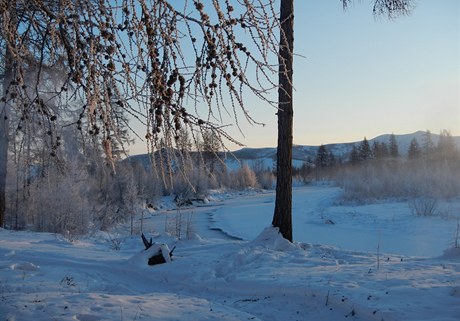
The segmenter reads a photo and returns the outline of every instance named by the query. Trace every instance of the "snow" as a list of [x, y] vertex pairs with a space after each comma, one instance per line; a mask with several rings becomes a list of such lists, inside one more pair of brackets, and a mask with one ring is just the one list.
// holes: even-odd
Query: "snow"
[[[455, 213], [460, 214], [460, 201], [446, 201], [441, 207], [440, 211], [447, 213], [445, 216], [415, 217], [407, 202], [386, 202], [374, 204], [358, 205], [336, 205], [341, 189], [332, 187], [314, 188], [302, 188], [294, 188], [293, 195], [293, 215], [294, 239], [299, 242], [312, 242], [333, 245], [340, 248], [371, 252], [375, 252], [379, 245], [381, 251], [404, 255], [427, 256], [438, 256], [452, 244], [456, 230], [456, 218]], [[274, 195], [253, 195], [244, 199], [229, 200], [230, 206], [221, 208], [212, 215], [215, 219], [212, 227], [224, 230], [231, 236], [249, 241], [258, 235], [261, 226], [266, 226], [271, 220], [274, 208]], [[252, 216], [247, 220], [248, 212]], [[326, 224], [331, 221], [335, 224]]]
[[168, 245], [164, 243], [155, 243], [148, 249], [144, 251], [138, 253], [134, 255], [128, 260], [128, 264], [131, 264], [137, 266], [142, 267], [148, 262], [149, 258], [159, 254], [160, 253], [161, 253], [166, 263], [167, 263], [171, 262], [171, 258], [169, 254], [171, 251]]
[[[229, 195], [217, 194], [207, 204], [176, 210], [168, 208], [144, 214], [143, 231], [148, 238], [152, 237], [155, 244], [146, 252], [139, 235], [129, 236], [129, 224], [119, 226], [109, 233], [101, 232], [71, 241], [57, 234], [0, 230], [0, 320], [7, 320], [230, 320], [395, 320], [423, 320], [458, 321], [460, 314], [460, 249], [453, 246], [460, 206], [460, 200], [445, 201], [443, 215], [430, 217], [415, 217], [405, 202], [386, 202], [356, 206], [340, 204], [340, 189], [326, 186], [308, 186], [294, 189], [294, 243], [289, 243], [281, 237], [276, 228], [270, 227], [274, 198], [274, 192], [252, 192]], [[167, 222], [184, 218], [183, 225], [194, 233], [181, 233], [181, 240], [165, 232]], [[175, 246], [172, 261], [149, 267], [146, 261], [161, 248], [164, 254]]]

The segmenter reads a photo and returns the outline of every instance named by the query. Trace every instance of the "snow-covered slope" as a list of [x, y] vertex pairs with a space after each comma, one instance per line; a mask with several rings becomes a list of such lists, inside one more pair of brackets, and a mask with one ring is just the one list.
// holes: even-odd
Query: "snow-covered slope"
[[[455, 235], [459, 202], [447, 203], [451, 216], [413, 217], [408, 208], [399, 203], [386, 203], [355, 207], [337, 205], [335, 201], [340, 189], [321, 186], [308, 186], [296, 189], [293, 202], [295, 239], [305, 238], [303, 242], [292, 244], [281, 238], [276, 229], [269, 227], [273, 210], [274, 192], [259, 194], [242, 194], [235, 198], [177, 211], [166, 210], [143, 214], [143, 231], [156, 242], [176, 247], [172, 262], [148, 267], [139, 233], [141, 214], [134, 220], [135, 236], [129, 236], [129, 222], [108, 233], [104, 232], [71, 241], [56, 234], [0, 230], [0, 320], [70, 321], [125, 320], [171, 321], [176, 320], [260, 320], [345, 321], [352, 320], [375, 321], [457, 321], [460, 314], [460, 250], [450, 244]], [[178, 240], [163, 232], [168, 221], [177, 228], [174, 220], [183, 218], [185, 228], [191, 216], [191, 239]], [[349, 240], [338, 246], [331, 245], [346, 234]], [[237, 233], [246, 240], [237, 240], [226, 235]], [[428, 244], [426, 255], [416, 255]], [[435, 232], [435, 240], [428, 231]]]
[[[254, 163], [258, 160], [262, 159], [265, 166], [271, 168], [273, 167], [273, 163], [269, 164], [268, 160], [276, 160], [276, 148], [244, 148], [234, 152], [234, 155], [241, 161], [246, 161], [250, 163]], [[305, 160], [309, 159], [314, 161], [318, 150], [319, 146], [303, 145], [293, 145], [293, 166], [300, 167]], [[406, 156], [411, 140], [415, 138], [422, 147], [427, 132], [421, 131], [417, 131], [417, 132], [410, 134], [395, 135], [396, 140], [400, 154]], [[336, 158], [346, 159], [351, 151], [354, 145], [358, 146], [362, 141], [355, 141], [357, 142], [341, 143], [333, 143], [324, 145], [328, 151], [332, 152]], [[374, 142], [383, 142], [388, 144], [391, 134], [385, 134], [371, 139], [367, 138], [371, 147]], [[431, 134], [431, 138], [434, 145], [437, 144], [440, 136], [436, 134]], [[460, 150], [460, 136], [456, 136], [452, 138], [457, 146]]]

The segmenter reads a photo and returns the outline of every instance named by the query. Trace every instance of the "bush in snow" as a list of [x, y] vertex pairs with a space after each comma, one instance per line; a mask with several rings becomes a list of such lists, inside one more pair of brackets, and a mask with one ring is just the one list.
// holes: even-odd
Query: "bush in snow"
[[86, 180], [88, 178], [83, 175], [78, 177], [71, 175], [64, 176], [58, 175], [51, 175], [47, 177], [40, 177], [31, 185], [29, 190], [30, 196], [23, 204], [23, 209], [26, 214], [28, 224], [32, 225], [36, 231], [41, 231], [59, 233], [69, 237], [79, 234], [86, 233], [91, 221], [91, 212], [88, 200], [85, 196]]
[[250, 187], [254, 188], [258, 186], [256, 176], [254, 172], [247, 164], [243, 164], [239, 169], [234, 172], [231, 173], [230, 187], [236, 189], [244, 189]]
[[272, 171], [262, 171], [256, 173], [256, 178], [261, 188], [266, 189], [273, 189], [275, 185], [276, 179]]
[[417, 216], [432, 216], [438, 213], [437, 212], [438, 203], [436, 199], [428, 198], [417, 198], [410, 201], [409, 202], [409, 206], [413, 214]]

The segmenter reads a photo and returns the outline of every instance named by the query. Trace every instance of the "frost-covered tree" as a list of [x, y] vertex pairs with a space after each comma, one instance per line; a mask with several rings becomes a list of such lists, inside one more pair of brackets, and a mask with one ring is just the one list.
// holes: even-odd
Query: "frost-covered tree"
[[435, 151], [435, 155], [437, 159], [446, 160], [453, 160], [457, 158], [458, 154], [458, 152], [455, 143], [451, 134], [448, 130], [442, 130], [439, 136], [438, 144], [436, 146]]
[[232, 182], [231, 186], [238, 189], [242, 189], [250, 187], [257, 187], [257, 180], [255, 172], [247, 165], [249, 164], [244, 163], [238, 170], [233, 173]]

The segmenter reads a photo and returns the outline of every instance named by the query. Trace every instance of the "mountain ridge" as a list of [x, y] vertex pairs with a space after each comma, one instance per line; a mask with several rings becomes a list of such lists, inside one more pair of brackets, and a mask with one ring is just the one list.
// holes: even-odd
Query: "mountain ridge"
[[[276, 147], [252, 148], [246, 147], [231, 153], [238, 159], [238, 161], [230, 158], [226, 161], [227, 165], [231, 168], [238, 168], [240, 163], [246, 163], [251, 167], [273, 168], [276, 158]], [[318, 149], [320, 145], [301, 145], [295, 144], [293, 147], [293, 167], [300, 168], [305, 161], [309, 159], [314, 162]], [[405, 134], [394, 134], [398, 146], [399, 154], [406, 156], [411, 141], [414, 137], [422, 148], [427, 132], [419, 130], [413, 133]], [[327, 150], [333, 153], [336, 158], [347, 159], [352, 150], [353, 146], [358, 147], [362, 140], [353, 142], [324, 144]], [[368, 140], [372, 149], [373, 142], [388, 143], [392, 134], [383, 134]], [[432, 142], [436, 146], [441, 135], [430, 133]], [[460, 149], [460, 136], [452, 136], [457, 149]]]
[[[246, 147], [239, 150], [232, 152], [236, 157], [246, 159], [276, 156], [276, 147], [268, 147], [258, 148]], [[423, 146], [423, 140], [427, 132], [425, 131], [418, 131], [410, 134], [394, 134], [398, 147], [399, 151], [402, 155], [406, 155], [411, 141], [415, 137], [420, 145]], [[351, 142], [323, 144], [328, 151], [332, 152], [335, 156], [340, 157], [352, 151], [353, 145], [357, 147], [363, 140]], [[315, 156], [320, 145], [305, 145], [293, 144], [293, 159], [306, 159], [306, 157], [301, 155], [307, 154], [312, 157]], [[373, 141], [388, 143], [392, 134], [383, 134], [368, 140], [368, 141], [372, 148]], [[431, 133], [431, 138], [434, 145], [436, 145], [441, 135]], [[460, 148], [460, 136], [452, 136], [457, 147]]]
[[[221, 153], [227, 164], [230, 168], [238, 168], [242, 163], [246, 163], [252, 167], [272, 168], [276, 158], [277, 147], [263, 147], [259, 148], [249, 147], [245, 147], [238, 150], [226, 153]], [[293, 144], [293, 167], [300, 167], [305, 161], [309, 159], [314, 161], [316, 157], [317, 152], [320, 145], [303, 145]], [[398, 147], [399, 153], [404, 156], [406, 155], [411, 141], [414, 137], [422, 148], [427, 132], [425, 131], [415, 131], [417, 132], [406, 134], [394, 134]], [[327, 150], [333, 153], [336, 158], [346, 159], [354, 146], [358, 147], [362, 140], [353, 142], [337, 143], [324, 144]], [[392, 134], [383, 134], [368, 140], [371, 148], [374, 142], [388, 143]], [[137, 155], [128, 157], [133, 160], [137, 159], [145, 163], [149, 158], [147, 154]], [[430, 133], [432, 142], [436, 146], [441, 135]], [[460, 136], [452, 136], [457, 149], [460, 149]]]

